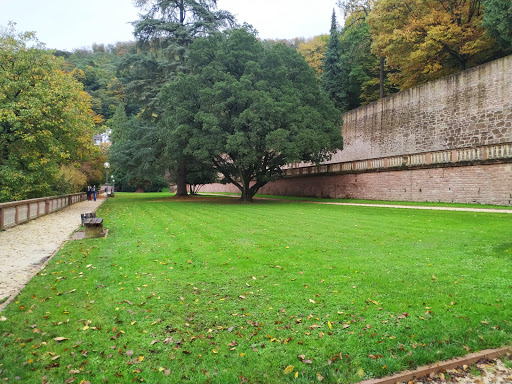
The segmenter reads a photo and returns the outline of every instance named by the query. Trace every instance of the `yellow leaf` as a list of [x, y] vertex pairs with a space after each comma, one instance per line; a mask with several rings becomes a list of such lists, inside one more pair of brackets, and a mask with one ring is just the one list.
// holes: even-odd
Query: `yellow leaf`
[[294, 377], [296, 380], [298, 377], [299, 373], [300, 372], [296, 371]]
[[288, 374], [292, 372], [294, 368], [292, 365], [290, 365], [286, 367], [284, 371], [284, 374]]
[[144, 360], [144, 356], [139, 356], [138, 361], [141, 362]]
[[216, 354], [219, 352], [215, 349], [214, 348], [212, 352], [215, 354]]
[[159, 372], [161, 372], [165, 370], [165, 368], [161, 367], [159, 368]]
[[244, 357], [245, 355], [245, 353], [240, 353], [239, 355], [240, 357]]
[[332, 323], [331, 325], [330, 321], [328, 321], [328, 325], [329, 329], [332, 329]]

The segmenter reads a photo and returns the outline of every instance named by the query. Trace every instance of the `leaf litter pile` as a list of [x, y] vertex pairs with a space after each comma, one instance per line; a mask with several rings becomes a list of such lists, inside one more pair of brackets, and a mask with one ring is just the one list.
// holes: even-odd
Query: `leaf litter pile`
[[512, 224], [506, 215], [459, 212], [419, 211], [413, 213], [393, 209], [329, 206], [284, 202], [263, 202], [248, 204], [166, 201], [168, 194], [118, 195], [98, 212], [109, 231], [108, 238], [69, 242], [0, 315], [0, 381], [55, 383], [147, 382], [274, 383], [348, 383], [385, 375], [480, 350], [508, 344], [512, 341], [512, 243], [510, 239]]

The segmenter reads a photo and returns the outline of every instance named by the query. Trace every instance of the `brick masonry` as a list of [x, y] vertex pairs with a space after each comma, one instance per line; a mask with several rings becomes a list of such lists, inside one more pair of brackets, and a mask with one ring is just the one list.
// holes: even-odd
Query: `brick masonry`
[[[349, 198], [376, 200], [404, 201], [447, 202], [506, 205], [512, 205], [512, 163], [480, 165], [393, 171], [374, 172], [289, 178], [280, 179], [266, 185], [258, 193], [265, 194], [306, 197]], [[200, 192], [240, 192], [237, 188], [232, 185], [211, 184], [203, 188]]]
[[[329, 163], [337, 163], [450, 150], [488, 145], [512, 143], [512, 56], [503, 58], [436, 81], [406, 90], [345, 114], [342, 130], [345, 145], [344, 150], [335, 154]], [[259, 193], [280, 195], [372, 199], [378, 200], [450, 202], [512, 205], [512, 161], [510, 157], [491, 165], [477, 161], [465, 164], [427, 167], [417, 169], [381, 170], [301, 177], [289, 177], [267, 184]], [[215, 184], [206, 186], [201, 191], [221, 191], [239, 192], [235, 186]]]

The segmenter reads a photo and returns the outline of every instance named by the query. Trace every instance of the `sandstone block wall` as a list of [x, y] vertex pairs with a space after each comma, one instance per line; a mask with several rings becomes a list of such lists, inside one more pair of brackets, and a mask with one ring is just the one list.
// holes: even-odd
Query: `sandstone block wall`
[[[488, 204], [503, 205], [508, 206], [512, 205], [512, 162], [501, 164], [479, 165], [378, 172], [356, 173], [303, 177], [286, 178], [277, 180], [264, 186], [258, 193], [264, 194], [306, 197], [345, 198], [397, 201], [442, 202]], [[200, 192], [241, 192], [232, 185], [211, 184], [204, 187]]]
[[512, 142], [512, 55], [504, 58], [398, 93], [346, 113], [342, 130], [345, 144], [344, 150], [336, 154], [329, 163], [350, 161], [433, 151]]
[[281, 179], [267, 185], [261, 189], [259, 193], [264, 194], [295, 196], [368, 199], [373, 200], [470, 203], [485, 204], [512, 205], [512, 164], [506, 164], [481, 165], [382, 172], [374, 172], [355, 174], [332, 175]]

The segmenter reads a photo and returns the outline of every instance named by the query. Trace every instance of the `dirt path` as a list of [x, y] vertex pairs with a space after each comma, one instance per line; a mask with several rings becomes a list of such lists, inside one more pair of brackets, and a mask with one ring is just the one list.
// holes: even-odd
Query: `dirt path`
[[[40, 217], [27, 223], [10, 228], [0, 233], [0, 304], [8, 297], [12, 299], [30, 280], [40, 270], [42, 266], [62, 245], [81, 224], [81, 214], [95, 211], [103, 203], [104, 199], [99, 199], [95, 201], [85, 201], [72, 205], [54, 213]], [[0, 306], [0, 311], [7, 304], [8, 300]]]

